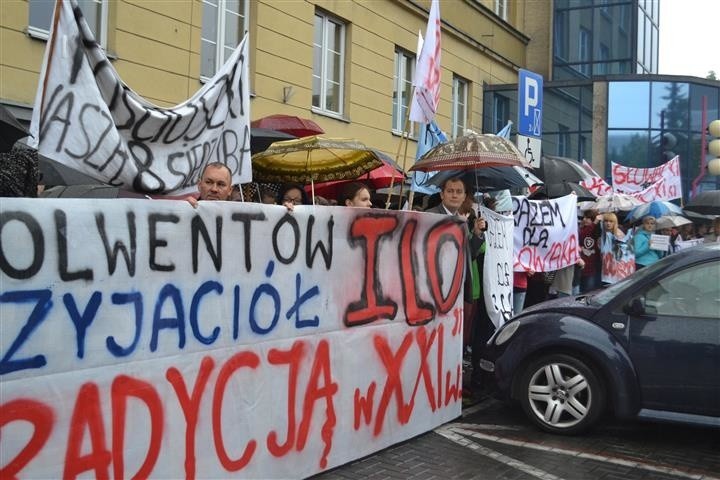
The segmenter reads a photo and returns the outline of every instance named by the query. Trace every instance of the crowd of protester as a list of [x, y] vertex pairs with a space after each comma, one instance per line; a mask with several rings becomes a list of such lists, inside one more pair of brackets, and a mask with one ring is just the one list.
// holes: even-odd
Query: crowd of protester
[[[674, 253], [682, 242], [701, 238], [706, 242], [720, 241], [720, 216], [709, 225], [689, 223], [678, 228], [674, 227], [657, 229], [657, 218], [645, 216], [639, 224], [622, 223], [615, 213], [600, 213], [591, 209], [583, 212], [578, 225], [579, 258], [576, 264], [553, 272], [513, 272], [513, 311], [516, 316], [525, 308], [548, 299], [593, 291], [602, 286], [602, 249], [604, 242], [631, 243], [635, 258], [635, 268], [640, 269], [651, 265], [663, 257]], [[463, 388], [463, 397], [471, 403], [485, 396], [486, 379], [478, 364], [484, 345], [494, 332], [495, 328], [487, 312], [482, 293], [486, 222], [477, 212], [476, 199], [461, 177], [449, 178], [440, 186], [440, 194], [423, 197], [412, 209], [436, 214], [461, 216], [467, 220], [467, 260], [464, 291], [463, 350], [465, 357], [464, 366], [471, 371]], [[230, 171], [223, 163], [211, 163], [206, 166], [198, 183], [198, 192], [184, 198], [195, 208], [203, 201], [238, 201], [282, 205], [290, 211], [301, 205], [319, 205], [370, 208], [386, 208], [388, 203], [396, 208], [400, 208], [399, 197], [388, 202], [362, 182], [353, 181], [344, 184], [338, 189], [336, 199], [315, 195], [313, 199], [305, 186], [297, 184], [262, 184], [232, 185]], [[16, 147], [11, 154], [15, 162], [5, 162], [5, 168], [0, 171], [0, 196], [15, 196], [36, 197], [42, 188], [37, 165], [37, 156], [27, 149]], [[668, 236], [667, 252], [651, 248], [651, 235], [655, 233]], [[496, 210], [496, 201], [486, 194], [480, 201], [487, 209]]]

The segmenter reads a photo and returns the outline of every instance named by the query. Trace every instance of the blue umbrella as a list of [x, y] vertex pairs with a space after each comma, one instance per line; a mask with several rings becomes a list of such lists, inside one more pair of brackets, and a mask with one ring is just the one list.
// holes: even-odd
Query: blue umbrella
[[670, 202], [657, 200], [645, 204], [639, 205], [630, 210], [626, 218], [629, 221], [637, 221], [648, 215], [657, 218], [662, 217], [660, 216], [675, 214], [682, 215], [682, 208]]

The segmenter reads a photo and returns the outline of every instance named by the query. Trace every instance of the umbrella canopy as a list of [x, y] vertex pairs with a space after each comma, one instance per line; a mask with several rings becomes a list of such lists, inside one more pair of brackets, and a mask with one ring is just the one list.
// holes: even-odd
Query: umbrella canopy
[[279, 141], [294, 139], [296, 136], [276, 130], [264, 128], [251, 128], [251, 153], [254, 154], [264, 151], [273, 143]]
[[448, 142], [435, 146], [423, 155], [409, 170], [414, 171], [434, 171], [455, 169], [462, 170], [488, 167], [511, 166], [531, 167], [512, 142], [492, 134], [469, 134]]
[[598, 210], [601, 213], [624, 211], [628, 211], [637, 206], [643, 204], [642, 200], [639, 199], [630, 195], [619, 193], [614, 193], [604, 196], [598, 197], [596, 201], [586, 207]]
[[641, 219], [646, 216], [651, 216], [658, 218], [666, 215], [675, 214], [682, 215], [682, 208], [668, 201], [661, 201], [657, 200], [640, 205], [630, 210], [626, 218], [629, 221], [636, 221]]
[[547, 182], [559, 183], [562, 182], [573, 182], [578, 183], [582, 181], [590, 181], [593, 177], [581, 164], [574, 160], [569, 158], [549, 156], [542, 156], [540, 166], [537, 170], [538, 177]]
[[692, 221], [682, 216], [678, 215], [666, 215], [658, 218], [656, 222], [656, 229], [658, 230], [668, 228], [678, 227], [687, 224], [693, 223]]
[[15, 117], [8, 109], [1, 105], [0, 106], [0, 152], [9, 152], [16, 142], [16, 141], [29, 135], [28, 131]]
[[275, 130], [289, 134], [295, 137], [304, 137], [326, 133], [318, 124], [311, 120], [289, 115], [276, 114], [261, 118], [251, 122], [251, 127]]
[[254, 180], [262, 182], [283, 183], [297, 183], [304, 184], [339, 180], [356, 179], [365, 173], [382, 166], [383, 162], [375, 151], [370, 149], [357, 140], [313, 136], [294, 140], [275, 142], [266, 151], [256, 154], [252, 158]]
[[[343, 185], [355, 181], [361, 182], [366, 185], [371, 189], [376, 190], [382, 188], [389, 187], [392, 183], [396, 183], [404, 181], [405, 177], [401, 170], [383, 160], [383, 164], [379, 167], [375, 168], [355, 179], [342, 180], [318, 183], [314, 183], [314, 194], [332, 198], [336, 198]], [[312, 185], [306, 185], [305, 190], [310, 194], [312, 190]]]
[[100, 181], [68, 166], [61, 164], [41, 155], [38, 155], [39, 165], [39, 169], [42, 174], [42, 185], [51, 186], [86, 185], [103, 184]]
[[701, 192], [697, 195], [684, 206], [686, 210], [706, 215], [720, 215], [720, 190], [714, 190], [712, 191], [705, 191]]
[[541, 199], [549, 199], [562, 197], [573, 193], [577, 195], [577, 201], [588, 201], [595, 200], [596, 196], [586, 188], [576, 183], [564, 181], [559, 183], [546, 183], [538, 188], [527, 197], [534, 200]]
[[460, 176], [464, 181], [468, 187], [477, 191], [489, 191], [516, 188], [524, 188], [543, 183], [538, 178], [523, 167], [488, 167], [484, 168], [471, 170], [448, 170], [440, 172], [430, 178], [423, 186], [429, 185], [440, 187], [446, 179]]

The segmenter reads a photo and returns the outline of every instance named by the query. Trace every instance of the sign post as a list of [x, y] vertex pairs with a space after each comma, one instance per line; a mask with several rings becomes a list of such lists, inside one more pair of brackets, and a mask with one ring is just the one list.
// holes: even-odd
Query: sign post
[[519, 72], [518, 91], [518, 127], [517, 144], [518, 148], [533, 167], [539, 167], [541, 154], [542, 120], [543, 82], [543, 77], [536, 73], [521, 68]]

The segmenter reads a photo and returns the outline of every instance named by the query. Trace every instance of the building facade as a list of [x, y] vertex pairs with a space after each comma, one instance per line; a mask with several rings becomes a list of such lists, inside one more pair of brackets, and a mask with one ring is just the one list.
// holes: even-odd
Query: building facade
[[[319, 1], [224, 0], [78, 0], [88, 22], [122, 79], [138, 94], [160, 106], [171, 106], [188, 99], [219, 67], [247, 30], [250, 40], [251, 119], [278, 113], [297, 115], [315, 120], [331, 136], [356, 138], [393, 156], [397, 152], [409, 102], [419, 31], [425, 32], [430, 0]], [[483, 84], [513, 83], [519, 68], [525, 66], [530, 38], [515, 27], [525, 22], [524, 3], [505, 0], [456, 0], [441, 3], [442, 31], [442, 81], [438, 120], [444, 129], [458, 135], [466, 128], [482, 129]], [[6, 0], [0, 3], [0, 101], [22, 120], [29, 120], [55, 3], [48, 0]]]
[[[441, 0], [442, 38], [441, 98], [436, 122], [453, 137], [468, 129], [495, 133], [517, 116], [517, 70], [524, 67], [545, 77], [543, 152], [591, 162], [597, 171], [609, 173], [610, 160], [634, 166], [655, 166], [671, 151], [681, 155], [684, 181], [689, 182], [700, 173], [699, 152], [703, 98], [709, 120], [718, 118], [720, 82], [687, 77], [654, 76], [658, 70], [660, 0], [553, 0], [533, 2], [504, 0]], [[250, 41], [251, 118], [255, 119], [279, 112], [313, 119], [331, 136], [356, 138], [395, 157], [398, 153], [411, 93], [411, 81], [415, 65], [418, 35], [425, 30], [431, 0], [78, 0], [86, 18], [123, 80], [140, 95], [159, 106], [173, 106], [192, 96], [215, 72], [247, 31]], [[0, 101], [21, 119], [29, 122], [54, 4], [51, 0], [6, 0], [0, 3]], [[411, 143], [407, 154], [412, 157], [416, 148]], [[705, 187], [718, 186], [711, 177]]]

